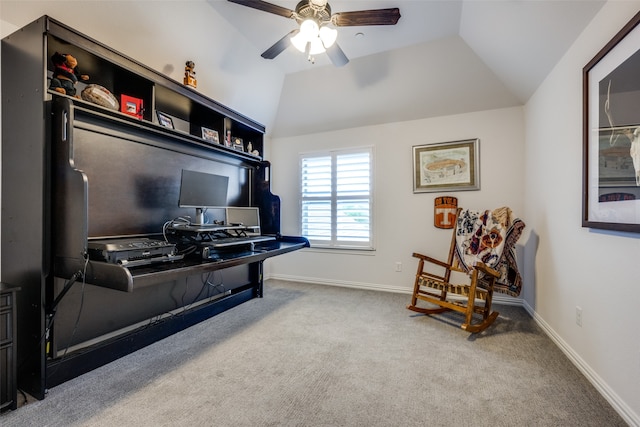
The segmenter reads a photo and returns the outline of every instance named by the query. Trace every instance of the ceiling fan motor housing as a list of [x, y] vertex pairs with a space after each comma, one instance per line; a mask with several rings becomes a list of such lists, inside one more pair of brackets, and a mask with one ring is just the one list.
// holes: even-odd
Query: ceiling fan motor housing
[[295, 18], [298, 23], [300, 23], [306, 19], [311, 18], [316, 20], [319, 25], [331, 22], [331, 10], [330, 6], [326, 1], [318, 0], [302, 0], [297, 5], [295, 11]]

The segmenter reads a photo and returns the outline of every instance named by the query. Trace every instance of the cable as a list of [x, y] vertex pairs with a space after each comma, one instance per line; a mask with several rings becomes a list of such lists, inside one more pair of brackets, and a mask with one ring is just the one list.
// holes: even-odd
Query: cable
[[49, 338], [50, 331], [57, 312], [57, 306], [76, 281], [82, 277], [84, 282], [84, 277], [86, 277], [86, 272], [88, 257], [85, 257], [85, 262], [84, 269], [76, 272], [68, 279], [58, 297], [53, 301], [51, 305], [45, 307], [45, 326], [44, 331], [35, 345], [35, 351], [29, 352], [27, 357], [21, 361], [20, 365], [16, 368], [20, 370], [28, 360], [29, 360], [35, 355], [41, 354], [39, 349], [43, 342]]
[[215, 297], [226, 292], [226, 289], [224, 284], [223, 275], [223, 271], [218, 271], [220, 276], [220, 283], [218, 284], [212, 283], [209, 279], [212, 274], [215, 280], [215, 275], [216, 271], [213, 271], [206, 274], [206, 280], [203, 275], [203, 283], [213, 288], [214, 291], [220, 288], [219, 292], [208, 297], [210, 301]]
[[167, 239], [166, 231], [170, 225], [177, 224], [187, 225], [191, 224], [190, 216], [181, 216], [165, 222], [162, 227], [162, 233], [164, 238], [168, 243], [168, 237]]
[[69, 280], [65, 284], [61, 292], [52, 303], [46, 310], [47, 314], [55, 314], [57, 306], [62, 299], [70, 289], [72, 286], [79, 278], [84, 277], [86, 270], [86, 265], [88, 258], [85, 261], [84, 271], [79, 271], [73, 274]]
[[89, 261], [89, 257], [85, 255], [85, 260], [84, 267], [82, 272], [82, 276], [81, 299], [79, 307], [78, 312], [72, 333], [67, 345], [61, 357], [61, 362], [67, 356], [68, 351], [72, 344], [77, 330], [84, 305], [85, 294], [86, 276], [86, 272], [88, 265]]
[[54, 318], [57, 313], [57, 306], [74, 284], [79, 278], [83, 278], [83, 283], [86, 275], [86, 270], [88, 259], [86, 256], [85, 261], [84, 270], [80, 270], [73, 274], [69, 280], [65, 284], [62, 290], [51, 304], [50, 306], [46, 307], [45, 313], [46, 319], [45, 330], [38, 343], [38, 347], [42, 342], [43, 340], [49, 338], [49, 333], [53, 323]]
[[182, 302], [183, 308], [182, 312], [184, 313], [191, 308], [191, 306], [195, 303], [199, 301], [199, 299], [203, 292], [206, 288], [206, 284], [204, 283], [197, 295], [194, 297], [193, 301], [186, 305], [184, 303], [184, 297], [186, 294], [188, 286], [188, 278], [186, 281], [185, 287], [185, 291], [182, 298]]
[[183, 311], [187, 310], [186, 309], [185, 301], [184, 300], [186, 295], [188, 291], [189, 286], [188, 281], [188, 277], [184, 280], [185, 284], [184, 291], [181, 298], [181, 303], [184, 309]]

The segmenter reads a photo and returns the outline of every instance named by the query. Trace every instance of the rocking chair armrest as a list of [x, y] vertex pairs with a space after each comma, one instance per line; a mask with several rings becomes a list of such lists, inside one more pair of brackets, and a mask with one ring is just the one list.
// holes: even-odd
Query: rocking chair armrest
[[420, 259], [440, 266], [449, 269], [452, 267], [447, 263], [443, 262], [437, 259], [418, 253], [413, 253], [413, 255], [412, 256]]
[[498, 279], [501, 275], [498, 271], [492, 268], [481, 262], [477, 262], [473, 267], [487, 274], [493, 276]]

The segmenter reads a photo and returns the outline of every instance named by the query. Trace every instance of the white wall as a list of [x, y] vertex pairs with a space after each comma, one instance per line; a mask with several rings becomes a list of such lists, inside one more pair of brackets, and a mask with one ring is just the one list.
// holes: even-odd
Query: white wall
[[[524, 125], [522, 107], [515, 107], [467, 114], [357, 128], [340, 131], [272, 140], [270, 154], [272, 165], [272, 191], [282, 197], [282, 234], [299, 235], [299, 186], [298, 153], [323, 149], [371, 145], [375, 147], [374, 187], [376, 251], [371, 253], [308, 249], [269, 260], [266, 272], [272, 277], [394, 291], [408, 292], [412, 289], [417, 261], [411, 256], [414, 251], [445, 257], [449, 246], [452, 231], [434, 228], [434, 197], [445, 194], [457, 196], [460, 206], [479, 210], [510, 206], [517, 215], [523, 214]], [[413, 193], [412, 146], [425, 144], [460, 140], [471, 138], [480, 138], [480, 175], [481, 190], [450, 193]], [[403, 272], [395, 272], [396, 261], [403, 262]]]
[[[638, 303], [640, 283], [637, 267], [640, 253], [640, 235], [597, 231], [581, 228], [582, 157], [582, 69], [633, 16], [640, 9], [640, 1], [610, 1], [603, 8], [533, 96], [525, 108], [526, 135], [525, 218], [528, 224], [531, 244], [526, 253], [526, 283], [533, 291], [525, 297], [538, 318], [560, 345], [632, 425], [640, 425], [640, 322]], [[576, 324], [576, 305], [583, 309], [582, 328]]]

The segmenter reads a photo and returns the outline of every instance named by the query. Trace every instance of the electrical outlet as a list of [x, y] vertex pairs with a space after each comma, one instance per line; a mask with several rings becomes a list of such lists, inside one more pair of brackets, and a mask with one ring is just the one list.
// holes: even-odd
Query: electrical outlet
[[582, 308], [578, 306], [576, 306], [576, 324], [581, 327], [582, 327]]
[[396, 262], [395, 265], [395, 271], [397, 272], [401, 272], [402, 270], [402, 263], [400, 262]]

